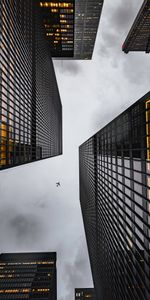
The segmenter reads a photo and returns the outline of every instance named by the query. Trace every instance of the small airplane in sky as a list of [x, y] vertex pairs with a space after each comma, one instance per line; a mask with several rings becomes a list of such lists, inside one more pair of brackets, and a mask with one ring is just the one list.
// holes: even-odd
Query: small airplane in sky
[[57, 182], [56, 185], [57, 187], [60, 186], [60, 182]]

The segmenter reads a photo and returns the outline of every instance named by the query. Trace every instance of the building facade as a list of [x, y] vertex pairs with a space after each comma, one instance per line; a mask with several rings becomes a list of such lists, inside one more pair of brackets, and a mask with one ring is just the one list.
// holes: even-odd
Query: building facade
[[89, 300], [87, 299], [92, 300], [96, 300], [96, 297], [94, 288], [76, 288], [75, 291], [75, 300]]
[[115, 119], [80, 146], [80, 198], [85, 230], [87, 241], [94, 283], [97, 299], [108, 300], [150, 300], [150, 242], [149, 238], [150, 234], [150, 132], [150, 93], [148, 93]]
[[88, 60], [92, 58], [94, 47], [98, 29], [100, 19], [104, 0], [75, 0], [75, 22], [74, 43], [74, 58], [80, 60], [78, 59], [83, 59]]
[[0, 255], [0, 300], [6, 299], [13, 300], [22, 299], [57, 300], [57, 293], [56, 270], [56, 253], [6, 253]]
[[123, 45], [122, 50], [126, 53], [130, 52], [131, 51], [143, 51], [149, 54], [150, 50], [150, 5], [150, 1], [148, 0], [144, 0], [144, 1], [140, 10], [133, 24], [125, 41]]
[[63, 58], [61, 57], [68, 58], [72, 58], [74, 54], [74, 19], [75, 5], [75, 1], [73, 0], [64, 0], [66, 1], [61, 0], [57, 1], [52, 0], [48, 2], [42, 1], [40, 1], [40, 3], [41, 11], [43, 15], [43, 20], [45, 28], [47, 40], [49, 41], [49, 47], [52, 57], [59, 58], [57, 57]]
[[103, 4], [103, 0], [60, 0], [58, 1], [52, 0], [48, 2], [43, 0], [44, 1], [40, 1], [41, 12], [43, 15], [43, 20], [46, 32], [46, 36], [49, 42], [51, 54], [53, 58], [76, 59], [91, 59], [92, 57], [95, 41], [99, 23], [100, 18]]
[[45, 36], [44, 28], [42, 28], [42, 22], [39, 10], [39, 1], [35, 1], [27, 0], [28, 1], [19, 0], [7, 1], [1, 0], [0, 5], [0, 98], [0, 169], [2, 169], [57, 155], [62, 153], [62, 108], [54, 70], [52, 61], [50, 56], [49, 49]]

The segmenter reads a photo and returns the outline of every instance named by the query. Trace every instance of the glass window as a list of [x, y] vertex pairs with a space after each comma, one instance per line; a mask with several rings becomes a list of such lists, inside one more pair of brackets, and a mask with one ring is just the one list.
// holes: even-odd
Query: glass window
[[130, 168], [130, 160], [128, 159], [124, 159], [124, 166], [128, 168]]
[[134, 193], [134, 200], [139, 204], [142, 206], [143, 201], [142, 196], [141, 198], [138, 194]]
[[130, 169], [125, 169], [124, 172], [126, 177], [130, 177]]
[[142, 182], [142, 177], [141, 173], [137, 172], [134, 172], [134, 180], [141, 182]]
[[138, 171], [141, 171], [141, 161], [135, 160], [133, 160], [133, 168]]
[[141, 185], [134, 182], [134, 190], [139, 193], [142, 194], [142, 186]]
[[131, 185], [131, 181], [129, 179], [125, 178], [125, 186], [126, 184], [129, 188]]

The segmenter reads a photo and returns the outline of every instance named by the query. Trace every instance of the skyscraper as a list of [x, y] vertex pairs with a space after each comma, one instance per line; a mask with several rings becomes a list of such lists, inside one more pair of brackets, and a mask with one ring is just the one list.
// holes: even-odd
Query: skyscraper
[[56, 253], [6, 253], [0, 255], [0, 300], [7, 299], [11, 300], [22, 299], [30, 299], [49, 300], [47, 299], [56, 300], [57, 298], [57, 293], [56, 270]]
[[144, 51], [149, 54], [150, 50], [150, 38], [149, 40], [150, 34], [150, 1], [148, 0], [144, 0], [144, 1], [140, 10], [133, 24], [125, 41], [122, 48], [125, 53], [127, 53], [130, 51]]
[[75, 300], [88, 300], [86, 299], [92, 300], [96, 300], [96, 297], [94, 288], [76, 288], [75, 291]]
[[91, 59], [94, 47], [98, 26], [103, 4], [103, 0], [64, 0], [46, 2], [37, 0], [26, 1], [20, 0], [7, 1], [1, 0], [0, 5], [0, 34], [1, 38], [0, 47], [0, 170], [6, 168], [62, 154], [62, 107], [51, 56], [56, 58], [75, 59]]
[[149, 92], [115, 119], [80, 146], [80, 198], [86, 236], [97, 299], [108, 300], [146, 300], [150, 299], [150, 243], [149, 237], [150, 233], [150, 150], [150, 92]]
[[49, 42], [50, 49], [52, 57], [58, 58], [87, 59], [91, 59], [93, 52], [96, 37], [103, 4], [103, 0], [63, 0], [55, 1], [57, 0], [46, 1], [42, 0], [44, 1], [40, 1], [41, 12], [43, 15], [43, 21], [45, 28], [47, 38]]
[[75, 18], [74, 39], [74, 59], [91, 59], [93, 54], [94, 47], [97, 34], [98, 27], [102, 11], [103, 5], [104, 0], [75, 0]]
[[45, 34], [39, 9], [39, 1], [24, 0], [16, 0], [10, 1], [0, 0], [0, 35], [1, 39], [0, 44], [0, 169], [14, 166], [57, 155], [62, 153], [62, 108], [51, 56], [50, 55], [48, 43], [45, 38]]

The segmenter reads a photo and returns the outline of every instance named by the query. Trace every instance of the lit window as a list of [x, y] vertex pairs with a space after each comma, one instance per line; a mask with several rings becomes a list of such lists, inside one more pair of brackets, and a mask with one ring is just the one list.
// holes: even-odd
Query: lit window
[[51, 12], [56, 13], [58, 13], [58, 9], [51, 9]]
[[73, 4], [71, 3], [61, 2], [63, 3], [59, 2], [40, 2], [40, 6], [43, 7], [53, 7], [68, 8], [72, 8], [73, 6]]

